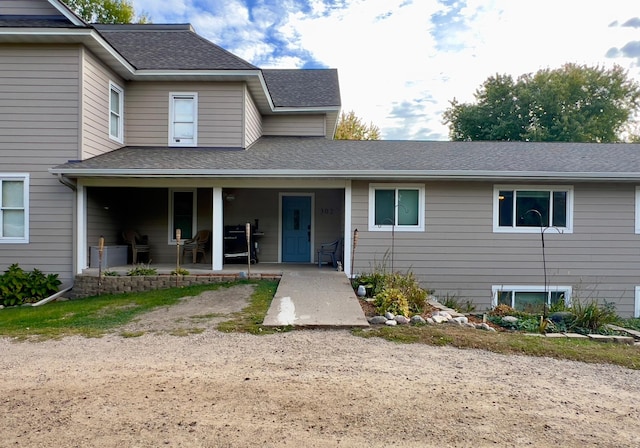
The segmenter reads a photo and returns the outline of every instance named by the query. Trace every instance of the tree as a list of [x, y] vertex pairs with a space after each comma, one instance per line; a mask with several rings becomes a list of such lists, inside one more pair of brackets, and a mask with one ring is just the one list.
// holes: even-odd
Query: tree
[[363, 124], [361, 119], [355, 115], [354, 111], [351, 111], [346, 114], [342, 112], [338, 123], [335, 135], [335, 139], [340, 140], [380, 140], [380, 131], [378, 127], [371, 123], [368, 125]]
[[91, 23], [114, 24], [122, 24], [131, 23], [137, 20], [137, 23], [148, 23], [150, 19], [144, 14], [138, 16], [136, 20], [136, 15], [133, 5], [132, 0], [64, 0], [67, 5], [75, 12], [86, 21]]
[[626, 72], [618, 66], [608, 70], [600, 67], [590, 67], [573, 64], [566, 64], [559, 69], [543, 69], [534, 74], [521, 75], [515, 82], [510, 75], [498, 75], [489, 77], [475, 93], [476, 104], [460, 103], [455, 100], [450, 101], [451, 107], [444, 113], [444, 123], [449, 125], [451, 140], [501, 140], [595, 142], [613, 142], [635, 138], [628, 131], [633, 128], [640, 103], [640, 84], [634, 80], [629, 79]]

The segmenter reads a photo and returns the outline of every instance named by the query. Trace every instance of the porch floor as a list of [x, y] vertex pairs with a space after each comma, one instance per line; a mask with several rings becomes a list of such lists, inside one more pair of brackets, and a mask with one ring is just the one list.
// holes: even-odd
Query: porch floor
[[[251, 276], [258, 274], [273, 274], [281, 276], [277, 290], [263, 323], [266, 326], [281, 326], [335, 328], [368, 327], [369, 325], [356, 296], [345, 273], [336, 271], [329, 267], [318, 268], [318, 264], [293, 264], [259, 263], [251, 266]], [[247, 265], [239, 264], [225, 264], [223, 271], [213, 271], [202, 264], [186, 264], [180, 266], [194, 275], [218, 272], [233, 274], [243, 272], [247, 273]], [[175, 265], [153, 265], [160, 274], [167, 274], [175, 269]], [[109, 267], [108, 270], [124, 275], [134, 266], [126, 266]], [[85, 275], [98, 275], [98, 268], [83, 269]]]

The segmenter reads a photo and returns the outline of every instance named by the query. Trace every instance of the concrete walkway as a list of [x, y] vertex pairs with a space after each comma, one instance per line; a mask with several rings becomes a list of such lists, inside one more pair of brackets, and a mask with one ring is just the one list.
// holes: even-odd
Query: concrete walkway
[[271, 305], [263, 322], [264, 326], [329, 327], [334, 328], [368, 327], [369, 325], [348, 279], [343, 272], [338, 272], [326, 267], [309, 266], [299, 269], [283, 269], [282, 277]]

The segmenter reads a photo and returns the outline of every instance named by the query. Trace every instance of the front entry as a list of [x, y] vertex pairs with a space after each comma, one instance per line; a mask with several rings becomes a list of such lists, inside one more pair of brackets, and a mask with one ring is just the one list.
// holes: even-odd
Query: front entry
[[302, 262], [306, 263], [311, 261], [311, 223], [312, 197], [308, 195], [293, 195], [291, 196], [282, 196], [282, 262]]

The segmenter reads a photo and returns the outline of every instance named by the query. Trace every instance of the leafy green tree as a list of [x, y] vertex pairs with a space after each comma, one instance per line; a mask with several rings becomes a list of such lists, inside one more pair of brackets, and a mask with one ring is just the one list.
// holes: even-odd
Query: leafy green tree
[[144, 14], [137, 16], [134, 9], [132, 0], [64, 0], [67, 5], [86, 21], [91, 23], [114, 24], [123, 24], [135, 22], [139, 23], [149, 23], [149, 18]]
[[449, 125], [451, 140], [510, 140], [535, 141], [608, 142], [614, 142], [634, 139], [635, 120], [640, 102], [640, 83], [627, 77], [626, 72], [619, 66], [609, 69], [571, 64], [566, 64], [559, 69], [545, 69], [532, 74], [521, 75], [515, 82], [510, 75], [498, 75], [489, 77], [475, 93], [476, 102], [472, 104], [458, 102], [454, 99], [444, 115], [444, 122]]
[[371, 123], [368, 125], [364, 124], [361, 119], [355, 115], [354, 110], [347, 113], [342, 112], [338, 122], [335, 135], [335, 139], [340, 140], [380, 140], [380, 131], [378, 127]]

